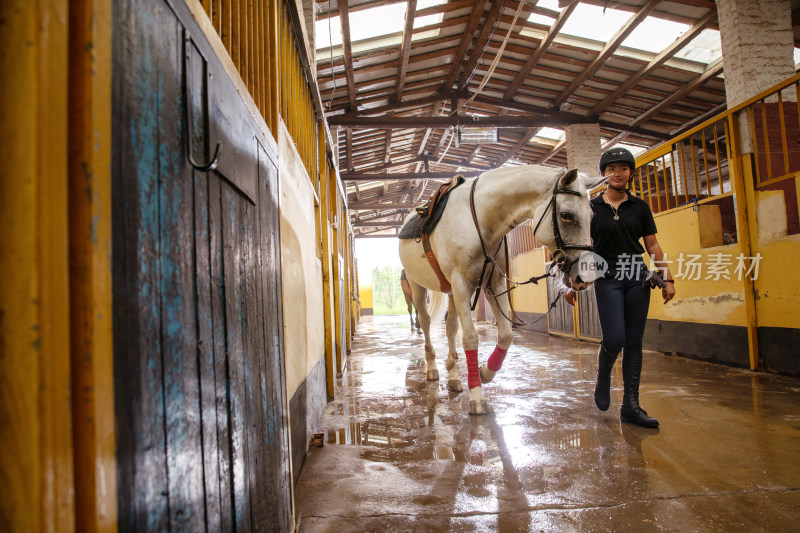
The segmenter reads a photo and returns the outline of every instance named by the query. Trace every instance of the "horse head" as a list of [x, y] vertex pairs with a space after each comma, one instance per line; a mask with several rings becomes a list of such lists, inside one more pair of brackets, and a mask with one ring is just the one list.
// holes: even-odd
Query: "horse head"
[[595, 280], [591, 279], [582, 279], [578, 269], [580, 255], [593, 249], [590, 234], [590, 228], [592, 213], [587, 191], [604, 181], [602, 177], [592, 178], [582, 175], [574, 168], [559, 176], [548, 200], [543, 201], [537, 206], [535, 219], [537, 223], [535, 237], [546, 246], [562, 274], [562, 282], [571, 289], [579, 290], [587, 287]]

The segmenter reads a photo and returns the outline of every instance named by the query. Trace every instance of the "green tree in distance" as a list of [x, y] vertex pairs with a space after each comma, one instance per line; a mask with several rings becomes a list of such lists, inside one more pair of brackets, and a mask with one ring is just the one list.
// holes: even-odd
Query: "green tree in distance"
[[405, 314], [407, 310], [400, 283], [400, 267], [375, 267], [372, 272], [373, 288], [373, 313], [376, 315]]

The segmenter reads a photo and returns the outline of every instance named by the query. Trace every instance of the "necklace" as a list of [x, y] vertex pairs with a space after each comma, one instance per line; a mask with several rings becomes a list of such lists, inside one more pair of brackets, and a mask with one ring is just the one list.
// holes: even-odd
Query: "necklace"
[[609, 204], [614, 214], [613, 220], [614, 218], [615, 222], [617, 220], [619, 220], [618, 209], [614, 208], [614, 206], [610, 204]]

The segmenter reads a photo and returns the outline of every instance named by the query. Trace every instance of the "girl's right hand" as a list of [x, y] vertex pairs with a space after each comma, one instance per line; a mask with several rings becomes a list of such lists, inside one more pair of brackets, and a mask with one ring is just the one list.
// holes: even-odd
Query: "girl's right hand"
[[575, 304], [576, 298], [576, 291], [572, 289], [567, 288], [564, 292], [564, 298], [566, 302], [572, 306], [576, 305]]

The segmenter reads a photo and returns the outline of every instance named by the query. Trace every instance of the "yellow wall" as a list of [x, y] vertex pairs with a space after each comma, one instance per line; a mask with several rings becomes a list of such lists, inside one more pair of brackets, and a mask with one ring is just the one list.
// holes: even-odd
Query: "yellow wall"
[[[735, 244], [701, 248], [701, 226], [703, 205], [699, 211], [690, 208], [658, 214], [654, 216], [658, 231], [657, 238], [670, 264], [670, 270], [676, 278], [676, 296], [672, 301], [664, 305], [659, 293], [653, 291], [648, 318], [652, 319], [742, 326], [746, 325], [744, 280], [739, 281], [735, 272], [736, 258], [741, 252], [740, 244]], [[701, 256], [697, 261], [701, 266], [699, 279], [690, 279], [686, 276], [678, 277], [679, 269], [678, 259], [682, 253], [687, 260], [691, 254]], [[729, 279], [709, 277], [708, 265], [730, 258], [731, 264], [727, 267]], [[644, 257], [649, 263], [649, 255]]]
[[[800, 235], [786, 235], [785, 212], [782, 191], [756, 191], [758, 226], [753, 239], [754, 254], [759, 252], [763, 258], [759, 266], [759, 274], [754, 284], [756, 295], [756, 318], [758, 326], [800, 328], [800, 250]], [[800, 185], [795, 177], [796, 187]], [[776, 197], [781, 201], [776, 204]]]
[[368, 308], [373, 308], [373, 288], [371, 279], [364, 281], [361, 280], [362, 276], [359, 276], [359, 297], [361, 304], [361, 309]]
[[[541, 314], [546, 312], [548, 308], [546, 279], [541, 279], [538, 284], [530, 284], [519, 286], [512, 291], [512, 301], [515, 311]], [[512, 280], [519, 282], [526, 281], [532, 277], [543, 274], [545, 270], [545, 264], [544, 247], [520, 255], [512, 259]]]
[[283, 301], [283, 320], [287, 394], [290, 399], [313, 368], [324, 356], [324, 322], [322, 298], [322, 266], [317, 254], [317, 245], [314, 191], [303, 164], [282, 121], [279, 134], [281, 239], [281, 258]]
[[[738, 254], [742, 253], [747, 257], [758, 254], [762, 256], [754, 283], [756, 294], [756, 318], [758, 326], [800, 328], [800, 270], [794, 267], [800, 263], [800, 235], [786, 236], [786, 220], [783, 193], [779, 191], [756, 191], [758, 226], [752, 236], [752, 251], [744, 253], [739, 243], [705, 248], [700, 247], [701, 214], [689, 208], [655, 215], [658, 228], [658, 239], [669, 260], [674, 261], [669, 267], [676, 277], [678, 270], [677, 258], [681, 254], [700, 254], [703, 271], [698, 281], [679, 277], [676, 281], [677, 294], [674, 300], [665, 305], [654, 295], [648, 317], [654, 319], [740, 326], [746, 326], [745, 285], [746, 279], [739, 280], [735, 272]], [[732, 260], [729, 267], [730, 279], [708, 279], [706, 267], [717, 255], [722, 254]]]

